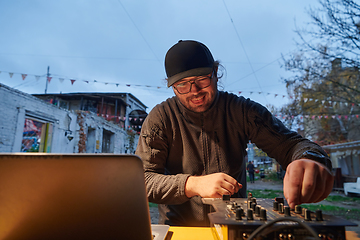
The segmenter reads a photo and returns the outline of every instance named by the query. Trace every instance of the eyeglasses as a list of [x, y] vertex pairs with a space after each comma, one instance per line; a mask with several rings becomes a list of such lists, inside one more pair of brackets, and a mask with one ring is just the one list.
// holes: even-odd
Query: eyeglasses
[[182, 82], [173, 87], [177, 90], [179, 94], [185, 94], [190, 92], [191, 90], [192, 84], [195, 84], [198, 88], [202, 89], [210, 86], [212, 77], [213, 77], [213, 74], [205, 76], [201, 76], [193, 80]]

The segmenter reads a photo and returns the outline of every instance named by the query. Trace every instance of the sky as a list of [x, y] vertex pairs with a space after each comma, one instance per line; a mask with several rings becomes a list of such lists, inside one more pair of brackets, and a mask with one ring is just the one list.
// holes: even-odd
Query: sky
[[[250, 1], [236, 0], [155, 0], [62, 0], [58, 1], [40, 0], [0, 0], [0, 83], [30, 94], [90, 92], [127, 92], [132, 94], [146, 105], [148, 112], [157, 104], [174, 95], [173, 90], [166, 87], [166, 74], [164, 68], [164, 58], [168, 49], [180, 40], [196, 40], [205, 44], [226, 69], [226, 73], [221, 80], [221, 89], [256, 101], [266, 106], [270, 104], [279, 107], [289, 102], [283, 78], [291, 75], [281, 67], [283, 63], [281, 56], [296, 51], [295, 41], [299, 39], [294, 30], [298, 27], [306, 27], [310, 19], [306, 11], [310, 7], [317, 7], [319, 2], [312, 0], [254, 0]], [[50, 77], [47, 78], [48, 66]]]

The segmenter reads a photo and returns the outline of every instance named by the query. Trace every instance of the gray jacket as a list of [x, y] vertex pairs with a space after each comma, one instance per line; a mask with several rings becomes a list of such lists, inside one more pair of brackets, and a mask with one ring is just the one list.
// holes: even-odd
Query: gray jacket
[[185, 183], [188, 177], [194, 175], [199, 176], [219, 172], [226, 173], [238, 180], [244, 186], [234, 197], [246, 197], [246, 168], [244, 159], [246, 155], [247, 144], [250, 140], [271, 157], [277, 160], [285, 170], [290, 162], [301, 157], [305, 153], [311, 153], [307, 157], [321, 162], [331, 169], [331, 164], [325, 152], [316, 144], [302, 137], [295, 132], [289, 130], [264, 107], [248, 99], [224, 92], [219, 91], [212, 106], [206, 112], [198, 113], [188, 110], [178, 101], [177, 97], [172, 97], [154, 107], [147, 117], [143, 124], [136, 153], [143, 160], [148, 198], [150, 202], [159, 204], [160, 219], [159, 223], [172, 225], [199, 226], [209, 226], [207, 215], [210, 210], [209, 206], [202, 204], [200, 197], [187, 198], [184, 191]]

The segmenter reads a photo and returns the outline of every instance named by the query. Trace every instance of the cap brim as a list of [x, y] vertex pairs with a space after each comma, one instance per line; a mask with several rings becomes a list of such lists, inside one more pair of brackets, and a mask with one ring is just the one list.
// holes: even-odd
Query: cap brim
[[198, 76], [207, 75], [211, 73], [213, 68], [209, 67], [204, 67], [206, 68], [199, 68], [193, 69], [183, 72], [177, 74], [167, 79], [168, 83], [167, 86], [169, 87], [173, 85], [176, 82], [182, 79], [187, 77]]

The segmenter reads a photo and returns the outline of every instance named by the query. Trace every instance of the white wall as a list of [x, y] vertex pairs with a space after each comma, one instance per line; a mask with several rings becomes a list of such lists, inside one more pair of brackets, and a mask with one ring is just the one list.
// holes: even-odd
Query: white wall
[[40, 118], [53, 124], [53, 135], [51, 147], [51, 152], [56, 153], [71, 153], [74, 151], [75, 141], [69, 141], [65, 136], [65, 131], [68, 130], [75, 132], [76, 124], [76, 115], [73, 113], [47, 103], [33, 96], [0, 84], [0, 152], [20, 152], [25, 119], [26, 115], [29, 114], [32, 116]]

